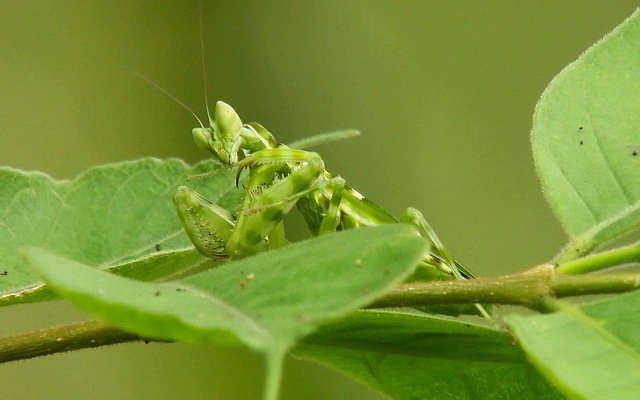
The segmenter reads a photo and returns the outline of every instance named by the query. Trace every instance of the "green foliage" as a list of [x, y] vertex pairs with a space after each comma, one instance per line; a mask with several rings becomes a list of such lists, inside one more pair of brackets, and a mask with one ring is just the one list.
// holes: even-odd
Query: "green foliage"
[[[532, 140], [536, 162], [545, 193], [552, 207], [570, 235], [570, 243], [558, 257], [560, 264], [585, 255], [604, 242], [637, 228], [640, 224], [640, 162], [638, 155], [640, 103], [638, 96], [640, 92], [640, 13], [637, 12], [558, 75], [543, 94], [535, 113]], [[567, 396], [581, 398], [628, 398], [640, 388], [640, 369], [636, 328], [640, 321], [636, 311], [640, 298], [635, 293], [577, 308], [562, 304], [558, 308], [563, 311], [547, 316], [509, 316], [507, 320], [515, 336], [534, 365]], [[625, 249], [592, 257], [601, 261], [611, 254], [625, 253]], [[583, 272], [593, 269], [585, 262]]]
[[[36, 301], [55, 296], [42, 288], [42, 282], [33, 271], [24, 265], [17, 251], [20, 247], [36, 246], [88, 265], [117, 270], [120, 274], [155, 279], [193, 267], [204, 260], [190, 249], [168, 255], [165, 251], [191, 247], [178, 222], [173, 216], [174, 212], [170, 197], [177, 186], [185, 182], [187, 176], [210, 170], [215, 166], [210, 161], [192, 168], [178, 160], [143, 159], [137, 161], [108, 165], [91, 169], [73, 181], [56, 181], [44, 174], [23, 172], [9, 168], [0, 168], [0, 200], [2, 217], [0, 224], [0, 306], [28, 301]], [[232, 171], [223, 171], [205, 182], [196, 182], [197, 186], [212, 199], [232, 208], [237, 206], [242, 191], [235, 188]], [[136, 259], [138, 268], [127, 264]]]
[[[364, 306], [409, 275], [427, 247], [426, 242], [415, 235], [413, 228], [403, 224], [394, 224], [376, 228], [353, 230], [343, 234], [333, 234], [289, 246], [280, 251], [264, 253], [218, 268], [209, 269], [180, 280], [163, 283], [142, 282], [116, 276], [36, 248], [26, 250], [25, 256], [32, 266], [55, 290], [87, 311], [114, 325], [151, 338], [201, 343], [227, 342], [230, 334], [256, 350], [289, 348], [302, 336], [312, 331], [320, 322], [338, 317]], [[131, 317], [122, 317], [129, 312]]]
[[[380, 227], [354, 230], [339, 234], [329, 234], [315, 240], [298, 243], [276, 252], [263, 253], [228, 265], [224, 268], [211, 269], [171, 283], [146, 283], [115, 276], [39, 249], [29, 249], [24, 256], [54, 290], [86, 311], [117, 327], [151, 338], [200, 343], [227, 343], [235, 339], [266, 355], [270, 371], [267, 388], [277, 388], [282, 358], [295, 343], [325, 321], [337, 318], [364, 306], [405, 278], [411, 273], [428, 247], [427, 242], [416, 235], [413, 227], [403, 224], [393, 224]], [[275, 397], [273, 389], [268, 391], [269, 398]]]
[[512, 338], [504, 331], [457, 320], [446, 319], [420, 313], [361, 311], [338, 323], [325, 326], [318, 332], [308, 337], [296, 351], [299, 355], [323, 362], [364, 382], [368, 385], [397, 399], [467, 399], [490, 398], [553, 399], [561, 397], [526, 360], [520, 348], [513, 345]]
[[533, 364], [555, 385], [567, 395], [576, 398], [603, 399], [627, 399], [640, 388], [640, 336], [637, 332], [637, 327], [640, 322], [640, 294], [636, 292], [575, 308], [564, 306], [565, 311], [549, 315], [526, 317], [514, 315], [508, 317], [507, 321]]
[[551, 82], [538, 103], [534, 117], [532, 140], [536, 164], [544, 192], [551, 206], [570, 236], [571, 241], [557, 261], [564, 262], [587, 254], [597, 246], [637, 227], [640, 223], [640, 137], [638, 129], [640, 125], [640, 68], [640, 52], [638, 48], [640, 41], [640, 16], [637, 12], [621, 25], [568, 66]]

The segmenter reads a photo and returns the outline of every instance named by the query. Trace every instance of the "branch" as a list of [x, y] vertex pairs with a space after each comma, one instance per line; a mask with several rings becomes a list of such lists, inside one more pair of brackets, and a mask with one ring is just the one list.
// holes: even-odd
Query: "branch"
[[113, 344], [142, 340], [139, 336], [108, 326], [101, 321], [91, 320], [82, 322], [5, 337], [0, 340], [0, 363], [22, 359], [27, 359], [39, 356], [80, 349], [98, 347]]
[[[557, 273], [552, 264], [544, 264], [520, 273], [496, 278], [487, 278], [464, 280], [417, 282], [401, 284], [391, 291], [367, 307], [376, 308], [457, 304], [507, 304], [523, 306], [540, 311], [546, 311], [543, 299], [553, 296], [557, 298], [592, 294], [617, 293], [635, 290], [640, 287], [640, 273], [603, 274], [572, 276]], [[139, 336], [110, 327], [99, 321], [87, 321], [8, 337], [0, 339], [0, 363], [68, 351], [120, 343], [145, 340]]]
[[504, 304], [517, 305], [541, 311], [546, 309], [541, 300], [546, 296], [553, 296], [559, 298], [592, 294], [615, 293], [630, 291], [640, 288], [640, 274], [635, 273], [604, 274], [572, 276], [557, 273], [552, 264], [543, 264], [520, 273], [494, 278], [482, 278], [470, 280], [459, 280], [428, 282], [417, 282], [401, 284], [368, 306], [368, 308], [379, 308], [409, 306], [422, 306], [452, 304]]

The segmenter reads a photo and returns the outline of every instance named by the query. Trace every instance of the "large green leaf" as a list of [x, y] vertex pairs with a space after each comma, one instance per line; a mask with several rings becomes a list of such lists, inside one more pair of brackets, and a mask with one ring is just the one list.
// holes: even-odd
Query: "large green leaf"
[[283, 354], [302, 337], [326, 321], [340, 317], [369, 303], [409, 275], [429, 247], [424, 239], [416, 235], [414, 226], [402, 224], [389, 224], [380, 227], [360, 229], [326, 235], [189, 276], [183, 280], [164, 283], [154, 283], [135, 281], [98, 270], [36, 248], [27, 250], [26, 257], [52, 288], [82, 309], [114, 326], [151, 338], [206, 343], [224, 343], [237, 340], [267, 355], [269, 371], [267, 386], [268, 398], [274, 398]]
[[505, 332], [457, 320], [440, 318], [424, 314], [374, 311], [362, 311], [337, 323], [323, 327], [305, 340], [294, 352], [298, 355], [325, 363], [398, 400], [409, 399], [555, 399], [561, 397], [526, 360], [522, 352]]
[[[178, 160], [143, 159], [138, 161], [107, 165], [91, 169], [72, 181], [57, 181], [41, 173], [25, 172], [9, 168], [0, 168], [0, 305], [44, 299], [53, 295], [42, 288], [42, 282], [30, 269], [26, 268], [18, 253], [20, 247], [37, 246], [88, 265], [100, 267], [113, 266], [120, 274], [141, 276], [138, 270], [143, 269], [146, 280], [157, 278], [203, 262], [203, 258], [194, 252], [175, 215], [171, 198], [176, 187], [186, 183], [186, 176], [212, 170], [214, 163], [203, 163], [193, 168]], [[235, 188], [232, 171], [224, 171], [208, 179], [188, 183], [209, 198], [229, 208], [236, 207], [243, 192]]]
[[514, 334], [529, 358], [548, 379], [568, 396], [575, 398], [604, 399], [625, 399], [636, 398], [640, 390], [640, 334], [637, 328], [640, 324], [640, 292], [635, 292], [576, 308], [566, 307], [567, 311], [549, 315], [527, 317], [514, 315], [506, 318]]
[[588, 253], [598, 245], [640, 225], [640, 99], [640, 14], [637, 10], [634, 14], [555, 77], [543, 94], [537, 106], [533, 121], [532, 140], [535, 160], [545, 194], [552, 208], [570, 236], [571, 243], [557, 261], [566, 261]]

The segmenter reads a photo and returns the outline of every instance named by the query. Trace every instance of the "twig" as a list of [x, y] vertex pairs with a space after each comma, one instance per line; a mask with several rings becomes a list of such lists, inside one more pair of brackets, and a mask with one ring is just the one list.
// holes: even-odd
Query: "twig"
[[[520, 273], [494, 278], [485, 278], [469, 280], [436, 281], [407, 283], [400, 285], [367, 307], [376, 308], [457, 304], [505, 304], [518, 305], [541, 311], [547, 311], [543, 300], [552, 296], [557, 298], [593, 294], [617, 293], [635, 290], [640, 287], [640, 273], [603, 274], [572, 276], [557, 273], [552, 264], [544, 264]], [[99, 321], [87, 321], [1, 338], [0, 342], [0, 363], [69, 351], [127, 342], [145, 340], [138, 336], [106, 325]]]

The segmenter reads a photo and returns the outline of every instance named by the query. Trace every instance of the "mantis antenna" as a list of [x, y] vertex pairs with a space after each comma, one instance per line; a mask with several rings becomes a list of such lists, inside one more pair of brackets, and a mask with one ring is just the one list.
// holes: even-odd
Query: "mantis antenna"
[[144, 75], [134, 70], [129, 70], [129, 72], [133, 74], [161, 92], [174, 101], [193, 115], [198, 122], [202, 129], [205, 129], [204, 125], [195, 112], [183, 102], [173, 95], [168, 91]]
[[[194, 111], [182, 101], [148, 77], [137, 71], [128, 69], [128, 71], [144, 81], [164, 94], [186, 110], [195, 118], [202, 129], [205, 129], [204, 125], [200, 119]], [[213, 120], [210, 115], [207, 92], [206, 67], [204, 53], [204, 41], [202, 7], [201, 1], [198, 3], [199, 7], [199, 24], [200, 38], [201, 52], [202, 74], [204, 89], [204, 97], [207, 116], [212, 127], [213, 125]]]
[[209, 120], [210, 126], [213, 126], [213, 120], [210, 114], [209, 108], [208, 97], [208, 88], [206, 76], [205, 50], [204, 38], [203, 17], [202, 2], [200, 1], [198, 2], [199, 16], [200, 44], [201, 48], [201, 55], [202, 77], [204, 89], [204, 97], [207, 116]]

